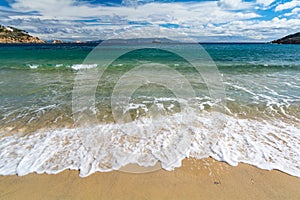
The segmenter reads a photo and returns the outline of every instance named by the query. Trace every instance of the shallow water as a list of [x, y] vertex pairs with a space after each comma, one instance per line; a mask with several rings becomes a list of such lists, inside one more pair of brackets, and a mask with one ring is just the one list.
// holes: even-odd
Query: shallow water
[[[16, 174], [23, 175], [33, 172], [57, 173], [67, 168], [80, 170], [80, 176], [86, 176], [96, 171], [107, 171], [116, 170], [129, 163], [136, 163], [142, 166], [150, 166], [160, 161], [164, 169], [171, 170], [181, 165], [181, 160], [188, 156], [198, 158], [211, 157], [236, 165], [240, 162], [248, 163], [264, 169], [278, 169], [292, 175], [300, 177], [300, 111], [300, 45], [250, 44], [207, 44], [203, 46], [218, 68], [218, 74], [222, 79], [222, 85], [226, 96], [221, 100], [213, 98], [206, 79], [186, 60], [179, 56], [161, 49], [161, 44], [154, 48], [142, 48], [128, 53], [114, 60], [97, 80], [93, 98], [88, 98], [90, 88], [95, 82], [88, 76], [78, 82], [83, 74], [99, 73], [102, 66], [97, 63], [90, 63], [85, 59], [95, 47], [94, 45], [0, 45], [0, 160], [0, 175]], [[74, 89], [80, 89], [80, 94], [85, 101], [80, 109], [74, 109]], [[104, 53], [108, 53], [129, 47], [124, 45], [106, 45]], [[175, 47], [188, 52], [194, 52], [195, 45], [186, 44]], [[129, 95], [128, 91], [140, 83], [144, 83]], [[192, 88], [192, 93], [184, 88]]]

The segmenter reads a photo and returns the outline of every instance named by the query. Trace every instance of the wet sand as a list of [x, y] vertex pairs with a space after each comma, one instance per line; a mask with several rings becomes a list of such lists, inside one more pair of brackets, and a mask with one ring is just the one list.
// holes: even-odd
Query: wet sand
[[15, 176], [0, 176], [0, 199], [86, 199], [153, 199], [157, 200], [162, 199], [219, 199], [217, 200], [227, 199], [300, 199], [300, 179], [275, 170], [270, 171], [264, 170], [245, 164], [241, 164], [236, 167], [229, 166], [225, 163], [216, 161], [210, 158], [201, 160], [189, 159], [184, 160], [183, 166], [172, 171], [159, 170], [151, 173], [133, 174], [118, 171], [102, 173], [96, 173], [84, 178], [80, 178], [77, 171], [72, 171], [68, 170], [55, 175], [39, 174], [32, 174], [21, 177]]

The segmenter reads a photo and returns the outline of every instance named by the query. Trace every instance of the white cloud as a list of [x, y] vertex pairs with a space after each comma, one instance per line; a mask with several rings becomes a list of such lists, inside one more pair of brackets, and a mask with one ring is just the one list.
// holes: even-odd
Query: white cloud
[[[262, 21], [260, 16], [255, 8], [257, 5], [268, 6], [272, 5], [273, 0], [257, 0], [256, 3], [244, 2], [240, 0], [230, 0], [178, 3], [164, 3], [152, 2], [152, 0], [138, 0], [136, 6], [130, 6], [130, 0], [122, 1], [129, 6], [116, 6], [92, 5], [87, 2], [78, 2], [74, 0], [45, 0], [42, 2], [38, 0], [17, 0], [10, 4], [16, 13], [2, 18], [3, 23], [7, 25], [13, 25], [26, 30], [35, 35], [45, 39], [59, 38], [60, 39], [73, 38], [85, 40], [90, 40], [116, 38], [149, 37], [167, 37], [172, 39], [181, 38], [198, 40], [204, 37], [209, 38], [237, 38], [243, 40], [263, 40], [267, 41], [275, 38], [283, 33], [294, 31], [296, 27], [300, 28], [297, 23], [300, 23], [298, 19], [291, 20], [275, 18], [271, 20]], [[33, 12], [37, 13], [34, 17], [23, 12]], [[169, 24], [177, 26], [168, 26]]]
[[[150, 3], [141, 5], [137, 8], [129, 7], [122, 7], [92, 6], [88, 4], [83, 4], [75, 5], [75, 0], [67, 0], [63, 1], [57, 0], [47, 0], [42, 2], [38, 0], [19, 0], [12, 4], [12, 6], [15, 10], [32, 11], [36, 11], [40, 14], [39, 18], [44, 19], [51, 19], [53, 18], [63, 20], [73, 20], [87, 18], [110, 18], [113, 16], [118, 16], [129, 21], [148, 21], [151, 23], [164, 23], [196, 21], [203, 20], [201, 21], [225, 22], [237, 19], [246, 19], [260, 16], [252, 12], [231, 12], [218, 6], [218, 3], [214, 1], [210, 2], [188, 3]], [[230, 5], [240, 8], [245, 7], [245, 5], [249, 6], [249, 4], [242, 3], [243, 7], [239, 4], [234, 4]], [[233, 0], [230, 0], [233, 4]]]
[[283, 14], [285, 15], [283, 16], [289, 16], [298, 15], [296, 14], [300, 13], [300, 8], [296, 7], [298, 8], [294, 8], [291, 12]]
[[300, 0], [293, 0], [289, 2], [287, 2], [283, 4], [278, 5], [275, 9], [275, 11], [281, 11], [294, 8], [300, 6]]
[[267, 6], [271, 5], [272, 3], [276, 1], [277, 0], [256, 0], [257, 3], [262, 5], [266, 7]]
[[122, 0], [122, 5], [129, 6], [137, 7], [139, 5], [151, 2], [154, 2], [154, 0]]
[[232, 10], [239, 9], [245, 9], [251, 7], [252, 3], [246, 2], [241, 1], [243, 0], [220, 0], [218, 3], [219, 6], [222, 7], [226, 9], [234, 9]]

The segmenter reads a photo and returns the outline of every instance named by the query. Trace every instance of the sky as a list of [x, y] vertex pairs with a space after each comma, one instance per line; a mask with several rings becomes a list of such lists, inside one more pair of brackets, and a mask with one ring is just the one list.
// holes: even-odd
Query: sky
[[0, 0], [0, 25], [13, 26], [27, 31], [32, 35], [37, 36], [45, 40], [61, 39], [66, 41], [69, 40], [91, 40], [121, 38], [166, 38], [178, 40], [205, 42], [267, 42], [300, 31], [300, 0], [180, 0], [70, 0]]

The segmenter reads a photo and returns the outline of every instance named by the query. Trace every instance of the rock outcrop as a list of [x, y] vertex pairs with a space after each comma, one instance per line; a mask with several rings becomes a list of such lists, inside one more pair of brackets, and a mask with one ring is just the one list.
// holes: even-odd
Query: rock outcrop
[[61, 40], [55, 39], [57, 40], [52, 40], [51, 43], [54, 44], [60, 44], [64, 42]]
[[37, 37], [32, 36], [28, 34], [28, 32], [12, 27], [9, 26], [7, 27], [0, 25], [0, 43], [47, 43]]
[[271, 43], [286, 44], [300, 44], [300, 32], [297, 33], [289, 35], [277, 40], [272, 41]]

